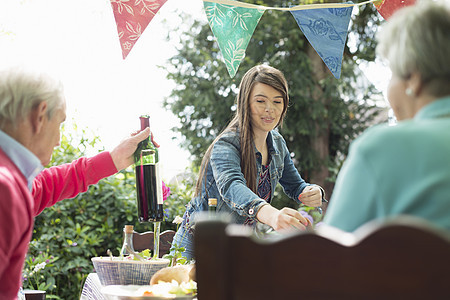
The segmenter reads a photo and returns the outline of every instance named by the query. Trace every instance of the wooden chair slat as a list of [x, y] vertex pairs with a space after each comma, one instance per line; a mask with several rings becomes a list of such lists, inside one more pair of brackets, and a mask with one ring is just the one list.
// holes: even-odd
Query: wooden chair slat
[[[146, 249], [149, 249], [153, 251], [154, 247], [154, 234], [151, 230], [143, 233], [133, 232], [133, 244], [135, 251], [142, 251]], [[160, 234], [160, 247], [159, 249], [160, 253], [160, 257], [165, 254], [168, 254], [170, 251], [172, 241], [174, 236], [176, 232], [172, 230], [166, 230]]]
[[353, 234], [345, 233], [335, 229], [325, 227], [315, 232], [296, 233], [272, 240], [257, 240], [244, 228], [218, 221], [210, 220], [196, 223], [195, 248], [196, 266], [199, 300], [208, 299], [224, 300], [257, 299], [417, 299], [450, 299], [450, 232], [436, 228], [424, 222], [404, 217], [388, 222], [371, 222]]

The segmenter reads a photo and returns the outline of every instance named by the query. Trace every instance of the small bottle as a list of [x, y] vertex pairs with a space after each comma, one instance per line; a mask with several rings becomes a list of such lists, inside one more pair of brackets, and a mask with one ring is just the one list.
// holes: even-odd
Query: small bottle
[[217, 203], [217, 199], [215, 198], [209, 198], [208, 201], [208, 212], [209, 210], [210, 214], [214, 214], [216, 213]]
[[124, 238], [123, 245], [120, 252], [120, 257], [124, 257], [130, 255], [134, 253], [133, 240], [133, 229], [134, 229], [133, 225], [125, 225], [124, 230]]

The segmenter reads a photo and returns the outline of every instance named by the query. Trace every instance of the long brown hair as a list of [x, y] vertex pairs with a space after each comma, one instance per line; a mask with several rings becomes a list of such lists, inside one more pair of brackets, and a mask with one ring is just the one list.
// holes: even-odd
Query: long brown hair
[[270, 86], [280, 92], [283, 97], [284, 107], [278, 124], [276, 125], [281, 127], [286, 113], [289, 101], [288, 90], [288, 84], [282, 72], [272, 67], [265, 65], [257, 65], [248, 70], [243, 77], [239, 86], [239, 91], [236, 98], [236, 112], [233, 118], [227, 126], [212, 143], [205, 154], [201, 165], [200, 172], [196, 187], [196, 195], [200, 194], [203, 181], [206, 183], [207, 168], [214, 144], [222, 137], [224, 133], [232, 131], [238, 131], [240, 138], [240, 160], [241, 170], [247, 183], [247, 187], [256, 193], [256, 175], [257, 175], [253, 136], [253, 127], [251, 121], [250, 101], [249, 100], [251, 92], [255, 83], [262, 83]]

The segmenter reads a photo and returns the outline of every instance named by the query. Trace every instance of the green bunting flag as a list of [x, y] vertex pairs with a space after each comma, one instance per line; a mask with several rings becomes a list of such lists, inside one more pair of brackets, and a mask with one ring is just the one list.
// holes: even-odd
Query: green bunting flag
[[209, 22], [212, 31], [217, 40], [219, 47], [224, 59], [229, 75], [234, 77], [245, 54], [246, 49], [256, 27], [265, 10], [257, 8], [247, 8], [210, 2], [204, 2], [204, 6], [207, 18]]

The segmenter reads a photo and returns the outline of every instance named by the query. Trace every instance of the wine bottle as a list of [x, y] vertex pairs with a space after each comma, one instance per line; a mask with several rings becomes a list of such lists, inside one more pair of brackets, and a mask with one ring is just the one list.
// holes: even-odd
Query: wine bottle
[[[138, 214], [139, 222], [160, 222], [164, 220], [163, 202], [162, 183], [160, 175], [158, 150], [152, 142], [150, 134], [149, 138], [139, 143], [138, 147], [134, 155], [135, 163], [136, 184], [137, 198]], [[140, 117], [141, 131], [150, 126], [149, 115], [144, 115]]]
[[133, 229], [134, 229], [133, 225], [125, 225], [124, 230], [124, 235], [123, 244], [120, 253], [120, 257], [122, 257], [135, 254], [134, 253], [133, 240]]

